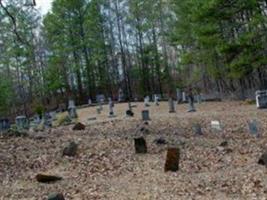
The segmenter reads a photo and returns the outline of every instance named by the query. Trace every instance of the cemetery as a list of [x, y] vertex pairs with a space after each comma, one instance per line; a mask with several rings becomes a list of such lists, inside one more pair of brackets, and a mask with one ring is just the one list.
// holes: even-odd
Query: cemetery
[[[4, 199], [40, 199], [44, 197], [58, 196], [62, 198], [63, 193], [65, 199], [182, 199], [200, 198], [215, 199], [253, 198], [260, 199], [266, 197], [266, 177], [267, 157], [266, 153], [267, 131], [267, 110], [257, 109], [255, 105], [249, 105], [241, 101], [231, 102], [227, 101], [219, 102], [204, 102], [196, 106], [197, 112], [188, 112], [188, 104], [179, 104], [175, 106], [175, 113], [169, 113], [170, 101], [160, 101], [158, 105], [151, 104], [148, 108], [144, 102], [136, 102], [132, 110], [136, 114], [132, 117], [128, 117], [125, 112], [128, 108], [128, 103], [113, 104], [112, 109], [116, 116], [109, 118], [111, 102], [102, 105], [102, 112], [98, 114], [95, 107], [77, 108], [77, 117], [69, 124], [47, 128], [42, 131], [35, 131], [30, 128], [26, 137], [0, 137], [0, 144], [1, 168], [0, 178], [2, 182], [0, 193]], [[20, 116], [18, 124], [23, 127], [24, 117]], [[142, 113], [149, 110], [149, 120], [146, 112], [144, 121]], [[56, 115], [73, 115], [67, 112]]]
[[0, 200], [267, 200], [267, 0], [89, 0], [0, 0]]

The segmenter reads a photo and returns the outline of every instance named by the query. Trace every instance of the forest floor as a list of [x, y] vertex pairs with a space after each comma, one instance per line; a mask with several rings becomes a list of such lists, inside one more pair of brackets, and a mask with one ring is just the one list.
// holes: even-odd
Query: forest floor
[[[116, 104], [114, 111], [117, 118], [108, 118], [108, 107], [104, 105], [104, 110], [101, 115], [96, 115], [96, 107], [85, 108], [78, 111], [80, 118], [79, 120], [87, 125], [85, 131], [72, 131], [72, 126], [61, 127], [44, 132], [32, 133], [28, 137], [18, 138], [0, 138], [0, 200], [39, 200], [46, 199], [49, 194], [56, 192], [62, 192], [67, 200], [149, 200], [232, 199], [267, 199], [267, 168], [258, 164], [259, 157], [267, 148], [267, 110], [257, 110], [255, 105], [246, 105], [241, 102], [204, 103], [197, 106], [197, 113], [187, 113], [187, 105], [177, 105], [177, 113], [169, 114], [167, 102], [162, 102], [159, 107], [153, 105], [149, 107], [151, 119], [148, 126], [149, 131], [145, 136], [148, 147], [148, 153], [143, 155], [135, 154], [133, 138], [142, 133], [135, 131], [141, 123], [141, 111], [144, 103], [138, 103], [134, 109], [135, 117], [129, 118], [125, 117], [126, 104]], [[166, 150], [167, 146], [179, 146], [181, 151], [180, 168], [179, 172], [164, 172], [164, 167], [166, 156]], [[61, 176], [63, 180], [49, 184], [38, 183], [34, 177], [39, 173], [43, 173]], [[62, 151], [69, 141], [76, 141], [79, 145], [77, 157], [62, 157]], [[257, 119], [260, 124], [260, 138], [249, 135], [247, 120]], [[210, 124], [212, 120], [219, 120], [223, 126], [223, 132], [212, 132]], [[195, 123], [201, 123], [204, 135], [200, 136], [195, 135], [191, 126]], [[153, 141], [161, 137], [169, 142], [165, 145], [158, 145]], [[87, 121], [92, 117], [97, 117], [97, 121]], [[223, 147], [219, 145], [225, 141], [229, 144]]]

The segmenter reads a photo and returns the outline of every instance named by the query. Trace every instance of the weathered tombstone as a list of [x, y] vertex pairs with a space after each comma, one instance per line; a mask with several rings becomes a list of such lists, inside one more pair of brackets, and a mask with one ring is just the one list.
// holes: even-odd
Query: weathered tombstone
[[48, 200], [65, 200], [64, 196], [62, 195], [64, 194], [58, 193], [54, 194], [52, 194], [48, 196]]
[[144, 99], [144, 105], [145, 107], [149, 107], [150, 106], [149, 101], [149, 96], [146, 96]]
[[0, 119], [0, 132], [3, 131], [5, 131], [9, 129], [10, 127], [10, 121], [7, 119]]
[[149, 114], [149, 110], [143, 110], [142, 113], [142, 117], [143, 121], [149, 121], [150, 119]]
[[92, 101], [90, 97], [88, 100], [88, 105], [91, 106], [92, 105]]
[[113, 99], [109, 98], [109, 117], [114, 117], [115, 116], [114, 113], [113, 109], [114, 105], [112, 100]]
[[165, 169], [164, 167], [165, 172], [170, 171], [175, 172], [179, 170], [180, 151], [179, 148], [169, 148], [167, 151], [167, 156], [165, 164]]
[[64, 148], [63, 152], [63, 156], [75, 157], [74, 156], [76, 155], [78, 147], [78, 143], [77, 145], [76, 143], [72, 141], [72, 142], [69, 143], [67, 147]]
[[135, 145], [135, 152], [138, 154], [143, 154], [147, 153], [147, 148], [145, 139], [142, 137], [138, 138], [136, 138], [134, 139]]
[[202, 103], [202, 98], [201, 94], [197, 94], [199, 95], [196, 95], [197, 103], [200, 104]]
[[198, 123], [194, 123], [193, 126], [193, 130], [196, 136], [197, 135], [203, 135], [202, 128], [200, 124]]
[[25, 117], [27, 116], [18, 116], [17, 118], [16, 116], [15, 122], [18, 129], [29, 129], [29, 123], [27, 118]]
[[159, 99], [158, 95], [155, 94], [154, 97], [154, 104], [157, 106], [159, 106]]
[[218, 121], [211, 121], [211, 129], [216, 132], [218, 132], [222, 131], [222, 127], [220, 122]]
[[185, 92], [182, 92], [182, 101], [185, 102], [187, 101], [186, 94]]
[[258, 120], [253, 119], [255, 120], [249, 121], [248, 120], [248, 125], [250, 134], [254, 136], [259, 137], [259, 125], [257, 121]]
[[174, 102], [172, 98], [169, 98], [168, 102], [169, 106], [169, 113], [175, 113], [176, 111], [175, 112], [175, 107]]
[[77, 118], [78, 116], [76, 110], [75, 102], [73, 100], [69, 100], [68, 107], [68, 113], [70, 118], [73, 119]]
[[265, 91], [256, 91], [256, 102], [257, 108], [261, 109], [266, 108], [267, 108], [267, 90], [263, 90]]

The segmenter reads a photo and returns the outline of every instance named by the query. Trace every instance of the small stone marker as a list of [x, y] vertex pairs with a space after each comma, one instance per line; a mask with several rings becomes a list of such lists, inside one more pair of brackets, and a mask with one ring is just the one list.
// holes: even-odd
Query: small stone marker
[[149, 110], [143, 110], [142, 113], [142, 117], [143, 121], [149, 121], [150, 119], [149, 114]]
[[267, 152], [266, 152], [263, 154], [262, 155], [259, 160], [258, 163], [258, 164], [263, 165], [267, 167]]
[[147, 148], [145, 139], [142, 137], [138, 138], [136, 138], [134, 139], [135, 145], [135, 152], [138, 154], [143, 154], [147, 153]]
[[62, 177], [55, 176], [51, 175], [39, 174], [36, 176], [36, 180], [39, 182], [44, 183], [48, 183], [55, 182], [63, 179], [62, 178]]
[[222, 131], [222, 127], [219, 121], [211, 121], [211, 129], [214, 131], [218, 132]]
[[85, 130], [85, 125], [79, 122], [79, 123], [76, 124], [73, 128], [74, 131]]
[[169, 113], [175, 113], [176, 111], [175, 112], [175, 107], [174, 102], [172, 98], [169, 98], [168, 102], [169, 106]]
[[170, 171], [175, 172], [179, 170], [180, 151], [179, 148], [169, 148], [167, 151], [167, 156], [164, 170], [166, 171], [164, 172]]
[[251, 135], [258, 137], [259, 137], [259, 131], [258, 124], [257, 120], [254, 119], [254, 120], [248, 122], [249, 131]]
[[48, 200], [65, 200], [63, 194], [59, 193], [55, 194], [52, 194], [48, 196]]
[[75, 157], [74, 156], [76, 155], [78, 147], [78, 143], [77, 145], [76, 143], [72, 141], [73, 142], [70, 142], [68, 146], [64, 148], [63, 152], [63, 156]]
[[200, 124], [198, 123], [194, 123], [192, 129], [193, 127], [193, 132], [194, 130], [195, 135], [203, 135], [202, 128]]

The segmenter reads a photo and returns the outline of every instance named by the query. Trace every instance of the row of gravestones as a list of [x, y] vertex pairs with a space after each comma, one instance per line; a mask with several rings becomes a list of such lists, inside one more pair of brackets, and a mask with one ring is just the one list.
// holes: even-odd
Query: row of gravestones
[[[17, 129], [22, 130], [26, 130], [30, 128], [31, 127], [36, 127], [41, 124], [42, 124], [47, 128], [52, 127], [52, 120], [53, 122], [56, 118], [56, 113], [52, 112], [48, 113], [45, 113], [44, 116], [40, 117], [39, 115], [33, 116], [35, 117], [29, 120], [26, 116], [17, 116], [15, 119], [15, 124]], [[0, 132], [9, 130], [11, 128], [11, 124], [9, 119], [0, 119]]]
[[[259, 137], [260, 137], [260, 126], [258, 121], [254, 119], [255, 120], [248, 121], [248, 128], [249, 132], [252, 136]], [[220, 121], [211, 121], [211, 130], [216, 133], [223, 131], [223, 127]], [[194, 123], [192, 127], [193, 130], [196, 135], [203, 135], [203, 133], [201, 125], [198, 123]]]

